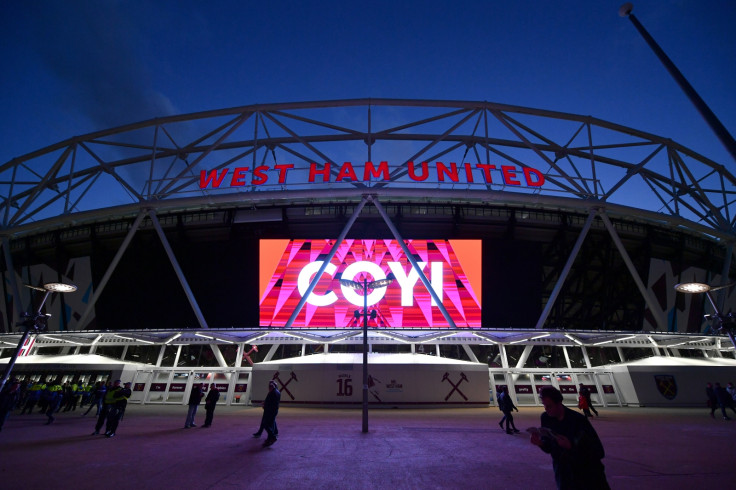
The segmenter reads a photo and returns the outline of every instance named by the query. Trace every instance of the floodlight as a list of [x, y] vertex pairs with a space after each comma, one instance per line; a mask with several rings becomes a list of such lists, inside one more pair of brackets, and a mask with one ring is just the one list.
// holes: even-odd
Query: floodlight
[[691, 294], [695, 294], [708, 292], [712, 289], [709, 285], [702, 283], [693, 282], [691, 283], [681, 283], [674, 286], [675, 290], [679, 292]]

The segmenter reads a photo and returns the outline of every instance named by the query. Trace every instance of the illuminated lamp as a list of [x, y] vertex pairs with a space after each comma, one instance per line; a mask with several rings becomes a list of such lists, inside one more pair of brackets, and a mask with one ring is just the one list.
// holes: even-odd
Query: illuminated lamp
[[78, 288], [74, 285], [60, 283], [46, 283], [41, 287], [26, 285], [31, 289], [45, 292], [44, 296], [34, 315], [29, 312], [25, 312], [21, 315], [22, 321], [17, 324], [25, 329], [11, 358], [8, 362], [0, 384], [0, 392], [2, 391], [12, 371], [18, 356], [26, 341], [31, 333], [38, 333], [47, 330], [47, 320], [51, 315], [41, 311], [49, 295], [54, 292], [61, 293], [75, 292]]

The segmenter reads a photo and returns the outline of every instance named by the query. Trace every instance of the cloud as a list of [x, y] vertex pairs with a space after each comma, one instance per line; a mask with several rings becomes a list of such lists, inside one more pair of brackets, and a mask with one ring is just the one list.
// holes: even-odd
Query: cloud
[[124, 2], [46, 2], [34, 3], [32, 47], [50, 73], [58, 79], [65, 105], [89, 118], [97, 129], [104, 129], [150, 118], [170, 115], [176, 112], [172, 103], [166, 95], [157, 91], [152, 85], [143, 47], [148, 37], [130, 15], [143, 16], [147, 14], [145, 4], [137, 4], [137, 8], [123, 8]]

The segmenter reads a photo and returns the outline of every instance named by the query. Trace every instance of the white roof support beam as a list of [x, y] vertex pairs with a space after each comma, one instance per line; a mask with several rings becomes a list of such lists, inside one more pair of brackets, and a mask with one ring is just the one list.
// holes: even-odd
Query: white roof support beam
[[307, 289], [302, 296], [294, 310], [284, 326], [285, 330], [291, 328], [293, 323], [301, 311], [309, 296], [313, 291], [325, 270], [337, 251], [340, 245], [360, 214], [367, 201], [366, 195], [361, 200], [356, 207], [353, 213], [338, 237], [328, 255], [324, 260], [321, 266], [314, 276]]
[[665, 320], [664, 315], [656, 299], [651, 296], [639, 275], [615, 229], [605, 212], [601, 211], [600, 215], [620, 254], [647, 305], [655, 318], [658, 328], [663, 331], [667, 331], [667, 324]]
[[95, 304], [120, 261], [135, 234], [139, 228], [142, 221], [145, 215], [145, 211], [141, 210], [136, 217], [133, 224], [127, 234], [102, 278], [93, 293], [78, 323], [80, 329], [84, 329], [94, 308]]
[[576, 242], [560, 275], [547, 302], [543, 311], [539, 318], [535, 327], [537, 329], [542, 329], [552, 309], [576, 258], [591, 226], [597, 211], [596, 209], [591, 209]]
[[[10, 241], [8, 236], [4, 235], [2, 238], [2, 244], [7, 270], [8, 271], [7, 276], [9, 279], [11, 288], [13, 295], [13, 318], [20, 318], [22, 313], [23, 313], [21, 303], [22, 299], [19, 288], [12, 259], [12, 255], [10, 249]], [[13, 332], [12, 323], [8, 327], [8, 333]]]
[[419, 278], [425, 286], [451, 329], [457, 329], [456, 325], [444, 306], [429, 280], [421, 269], [411, 253], [402, 237], [388, 216], [381, 204], [374, 196], [370, 198], [377, 209], [399, 244], [411, 265], [418, 274]]
[[170, 262], [173, 267], [188, 300], [193, 310], [201, 328], [205, 329], [209, 328], [206, 321], [203, 316], [198, 304], [178, 262], [158, 220], [154, 210], [149, 210], [148, 213], [151, 218], [152, 223], [162, 243]]

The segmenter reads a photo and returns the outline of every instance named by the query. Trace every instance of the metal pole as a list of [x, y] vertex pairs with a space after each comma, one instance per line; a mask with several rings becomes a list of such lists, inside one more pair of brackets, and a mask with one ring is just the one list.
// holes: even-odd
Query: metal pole
[[431, 297], [434, 301], [451, 329], [456, 329], [458, 328], [431, 284], [413, 256], [405, 242], [381, 204], [376, 197], [371, 196], [371, 200], [403, 251], [414, 270], [418, 273], [418, 277], [427, 289]]
[[155, 210], [149, 208], [148, 213], [171, 264], [176, 274], [193, 311], [201, 328], [205, 330], [209, 328], [193, 293], [170, 245], [156, 215]]
[[[2, 243], [8, 277], [13, 295], [13, 318], [18, 318], [24, 310], [22, 306], [22, 299], [16, 278], [15, 270], [12, 259], [10, 244], [10, 240], [8, 236], [2, 236]], [[12, 323], [8, 327], [8, 333], [12, 332]]]
[[289, 329], [301, 311], [309, 296], [316, 286], [325, 270], [337, 251], [340, 245], [356, 220], [360, 214], [367, 201], [366, 196], [362, 196], [360, 203], [356, 207], [352, 215], [341, 232], [327, 256], [323, 260], [323, 264], [315, 274], [307, 289], [292, 312], [284, 327], [285, 329]]
[[367, 298], [368, 294], [367, 285], [367, 278], [364, 276], [363, 286], [364, 306], [363, 339], [363, 370], [362, 417], [362, 433], [368, 433], [368, 344], [367, 340], [368, 328]]
[[[0, 383], [0, 391], [1, 393], [6, 383], [9, 378], [20, 352], [29, 336], [31, 328], [34, 328], [29, 324], [25, 324], [25, 330], [19, 341], [13, 354], [7, 365]], [[47, 290], [39, 307], [33, 319], [35, 325], [37, 320], [41, 314], [42, 308], [51, 292], [50, 290]]]
[[554, 305], [575, 260], [591, 226], [597, 212], [597, 209], [591, 209], [582, 229], [557, 281], [544, 308], [542, 313], [538, 319], [535, 329], [542, 329]]
[[679, 70], [637, 19], [632, 13], [633, 5], [630, 3], [626, 3], [620, 8], [619, 13], [622, 17], [628, 17], [632, 23], [669, 72], [685, 93], [731, 155], [736, 161], [736, 141], [729, 132], [685, 78]]

